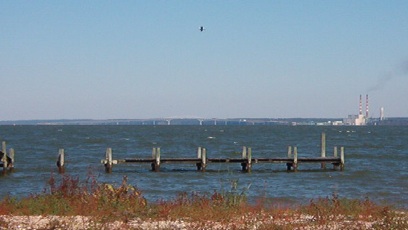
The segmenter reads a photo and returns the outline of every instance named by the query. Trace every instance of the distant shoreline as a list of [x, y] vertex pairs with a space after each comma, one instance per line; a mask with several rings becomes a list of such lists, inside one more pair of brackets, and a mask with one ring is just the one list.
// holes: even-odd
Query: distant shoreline
[[[204, 125], [208, 126], [215, 125], [260, 125], [287, 125], [291, 126], [298, 125], [316, 125], [318, 126], [323, 125], [330, 126], [345, 125], [340, 122], [344, 119], [342, 118], [224, 118], [149, 118], [147, 119], [57, 119], [43, 120], [39, 119], [33, 120], [6, 120], [0, 121], [0, 125], [154, 125]], [[408, 125], [408, 117], [391, 117], [381, 121], [376, 118], [371, 118], [369, 125]]]

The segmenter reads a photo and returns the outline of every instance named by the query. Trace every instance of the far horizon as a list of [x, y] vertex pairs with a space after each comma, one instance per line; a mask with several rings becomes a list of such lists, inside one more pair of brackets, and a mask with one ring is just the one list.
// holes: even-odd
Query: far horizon
[[[166, 121], [187, 120], [185, 121], [191, 120], [211, 122], [212, 121], [233, 121], [250, 122], [271, 121], [269, 122], [278, 121], [310, 121], [323, 122], [321, 121], [330, 122], [344, 121], [347, 117], [312, 117], [308, 118], [304, 117], [280, 118], [264, 117], [242, 117], [220, 118], [214, 118], [192, 117], [153, 117], [151, 118], [124, 118], [102, 119], [90, 119], [86, 118], [80, 119], [38, 119], [16, 120], [0, 120], [0, 124], [9, 124], [15, 122], [19, 122], [28, 123], [37, 122], [41, 123], [54, 122], [68, 123], [75, 122], [94, 122], [98, 123], [102, 122], [114, 122], [118, 121], [122, 122], [141, 121]], [[406, 119], [408, 120], [408, 117], [386, 117], [385, 120]], [[375, 121], [381, 119], [378, 117], [369, 117], [368, 120], [373, 120]], [[348, 115], [351, 116], [358, 116], [356, 115]]]

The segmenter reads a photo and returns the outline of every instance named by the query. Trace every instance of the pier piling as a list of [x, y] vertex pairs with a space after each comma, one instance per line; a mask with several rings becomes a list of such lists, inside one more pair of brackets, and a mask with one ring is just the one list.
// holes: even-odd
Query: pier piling
[[[338, 147], [336, 146], [335, 145], [333, 151], [333, 155], [336, 159], [338, 156]], [[337, 164], [333, 164], [333, 169], [336, 170], [337, 169], [339, 165]]]
[[[202, 147], [198, 147], [197, 152], [197, 159], [202, 159]], [[202, 162], [198, 163], [196, 163], [197, 170], [200, 171], [202, 170]]]
[[152, 156], [154, 160], [155, 161], [151, 164], [152, 168], [152, 171], [159, 172], [160, 170], [160, 148], [156, 147], [158, 148], [153, 148], [152, 152]]
[[10, 148], [7, 154], [7, 150], [6, 143], [5, 141], [2, 141], [1, 156], [0, 163], [0, 167], [4, 168], [3, 169], [3, 174], [5, 174], [9, 171], [13, 171], [14, 167], [14, 158], [15, 152], [13, 148]]
[[105, 165], [105, 170], [107, 173], [111, 173], [112, 171], [113, 162], [112, 159], [112, 150], [111, 148], [107, 148], [106, 152]]
[[[288, 146], [287, 158], [290, 159], [292, 154], [292, 146]], [[293, 165], [293, 163], [288, 162], [287, 164], [286, 162], [287, 170], [288, 171], [290, 171]]]
[[201, 171], [204, 172], [206, 171], [207, 159], [207, 153], [206, 148], [204, 148], [202, 149], [201, 162]]
[[64, 149], [59, 149], [58, 159], [57, 162], [58, 172], [61, 174], [65, 173], [65, 158]]
[[3, 155], [1, 160], [3, 167], [3, 174], [6, 174], [7, 172], [8, 166], [8, 162], [6, 148], [6, 143], [4, 140], [2, 143], [2, 151]]
[[[246, 146], [243, 146], [242, 150], [242, 154], [240, 155], [242, 155], [242, 159], [246, 159], [247, 157], [247, 150]], [[241, 164], [242, 171], [245, 171], [246, 169], [246, 164], [247, 163], [243, 162]]]
[[[201, 147], [198, 147], [197, 152], [197, 159], [201, 159], [202, 151], [203, 151]], [[197, 169], [197, 171], [201, 171], [202, 167], [201, 166], [201, 161], [200, 163], [196, 163]]]
[[241, 164], [243, 173], [244, 172], [250, 172], [252, 167], [252, 149], [248, 147], [244, 146], [243, 148], [242, 155], [243, 162]]
[[344, 154], [344, 148], [343, 145], [340, 149], [340, 170], [342, 170], [343, 172], [345, 163]]
[[[324, 158], [326, 157], [326, 136], [325, 132], [322, 132], [321, 137], [321, 157]], [[321, 164], [321, 168], [324, 169], [326, 168], [326, 166], [325, 162], [322, 162]]]
[[243, 146], [242, 154], [242, 158], [245, 159], [247, 158], [247, 147], [245, 146]]
[[294, 146], [293, 153], [294, 151], [293, 158], [293, 169], [296, 173], [297, 172], [298, 164], [298, 153], [297, 146]]
[[10, 162], [8, 166], [11, 171], [13, 171], [14, 167], [14, 163], [15, 157], [14, 159], [15, 153], [15, 152], [13, 148], [10, 148], [9, 150], [9, 154]]
[[248, 150], [247, 154], [248, 152], [247, 159], [247, 163], [246, 172], [251, 172], [252, 164], [252, 148], [248, 147], [247, 151]]
[[200, 159], [201, 159], [202, 153], [202, 147], [198, 147], [197, 154], [197, 158]]
[[241, 164], [243, 173], [244, 172], [251, 172], [252, 164], [252, 149], [249, 147], [244, 146], [243, 149], [242, 154], [242, 158], [243, 162]]

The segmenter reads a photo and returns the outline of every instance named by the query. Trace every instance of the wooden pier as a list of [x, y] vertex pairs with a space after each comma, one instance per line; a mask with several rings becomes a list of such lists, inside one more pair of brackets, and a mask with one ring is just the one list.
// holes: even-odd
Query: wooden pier
[[0, 154], [1, 161], [0, 162], [0, 167], [4, 170], [2, 170], [4, 175], [5, 174], [9, 171], [12, 171], [14, 168], [14, 156], [15, 152], [13, 148], [10, 148], [7, 155], [7, 152], [6, 143], [4, 140], [2, 143], [2, 148]]
[[297, 146], [288, 146], [288, 153], [286, 158], [252, 158], [252, 149], [249, 147], [243, 147], [241, 158], [208, 158], [206, 148], [198, 147], [196, 158], [161, 158], [160, 148], [156, 147], [152, 149], [152, 158], [140, 158], [120, 159], [114, 160], [112, 156], [112, 149], [110, 148], [106, 149], [105, 159], [101, 160], [101, 163], [104, 164], [106, 172], [111, 174], [113, 165], [118, 164], [136, 163], [141, 164], [146, 163], [151, 165], [151, 169], [156, 172], [160, 171], [161, 164], [192, 164], [196, 166], [198, 171], [205, 171], [208, 164], [219, 163], [239, 163], [243, 172], [251, 172], [253, 164], [264, 163], [282, 163], [286, 164], [286, 169], [289, 171], [297, 171], [299, 164], [310, 163], [320, 163], [322, 169], [326, 169], [326, 164], [332, 164], [335, 170], [336, 169], [344, 170], [344, 147], [340, 147], [340, 156], [338, 156], [338, 147], [334, 147], [333, 156], [331, 157], [326, 157], [326, 140], [325, 133], [322, 133], [321, 144], [321, 156], [314, 158], [299, 158], [298, 153]]

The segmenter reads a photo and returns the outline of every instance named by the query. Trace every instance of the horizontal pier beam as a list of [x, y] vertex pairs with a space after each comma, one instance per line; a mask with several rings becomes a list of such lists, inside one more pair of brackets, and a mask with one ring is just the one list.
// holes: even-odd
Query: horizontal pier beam
[[[319, 157], [317, 158], [298, 158], [297, 161], [299, 163], [341, 163], [341, 158], [327, 157]], [[161, 158], [159, 163], [184, 163], [188, 164], [201, 163], [202, 159], [196, 158]], [[252, 163], [293, 163], [295, 159], [291, 158], [251, 158]], [[248, 161], [248, 159], [236, 158], [207, 158], [207, 163], [244, 163]], [[154, 163], [157, 159], [148, 159], [137, 158], [133, 159], [124, 159], [112, 160], [112, 164], [136, 163]], [[106, 160], [102, 160], [101, 163], [106, 164], [107, 162]]]
[[339, 158], [323, 157], [319, 157], [321, 158], [298, 158], [298, 162], [305, 163], [314, 163], [318, 162], [327, 163], [341, 163], [341, 159]]
[[[160, 158], [160, 163], [200, 163], [201, 161], [201, 159], [195, 158]], [[152, 163], [156, 162], [156, 159], [146, 159], [136, 158], [134, 159], [128, 159], [116, 160], [118, 164], [123, 163]]]

